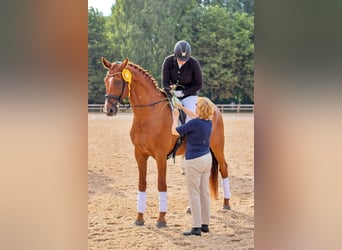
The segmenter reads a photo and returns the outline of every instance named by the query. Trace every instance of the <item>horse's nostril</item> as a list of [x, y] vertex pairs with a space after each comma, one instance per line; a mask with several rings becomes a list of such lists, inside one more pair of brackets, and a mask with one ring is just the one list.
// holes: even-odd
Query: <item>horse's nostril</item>
[[113, 107], [107, 108], [107, 112], [105, 113], [109, 116], [112, 116], [117, 114], [117, 107], [115, 106], [111, 106]]

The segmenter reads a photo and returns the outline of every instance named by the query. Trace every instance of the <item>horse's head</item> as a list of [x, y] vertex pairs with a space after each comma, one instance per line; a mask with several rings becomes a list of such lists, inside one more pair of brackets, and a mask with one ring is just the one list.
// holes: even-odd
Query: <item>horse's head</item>
[[102, 65], [108, 70], [107, 74], [104, 79], [106, 90], [105, 98], [104, 111], [108, 116], [116, 115], [118, 110], [117, 105], [124, 99], [128, 96], [129, 92], [126, 80], [124, 79], [123, 72], [128, 63], [128, 57], [122, 63], [118, 63], [114, 62], [112, 63], [103, 57], [101, 57]]

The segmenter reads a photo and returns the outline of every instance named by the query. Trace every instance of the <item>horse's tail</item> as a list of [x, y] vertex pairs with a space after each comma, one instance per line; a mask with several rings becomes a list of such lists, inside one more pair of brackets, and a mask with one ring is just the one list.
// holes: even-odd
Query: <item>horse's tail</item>
[[212, 158], [212, 162], [211, 173], [209, 180], [209, 184], [211, 196], [214, 199], [218, 199], [218, 162], [211, 148], [210, 150]]

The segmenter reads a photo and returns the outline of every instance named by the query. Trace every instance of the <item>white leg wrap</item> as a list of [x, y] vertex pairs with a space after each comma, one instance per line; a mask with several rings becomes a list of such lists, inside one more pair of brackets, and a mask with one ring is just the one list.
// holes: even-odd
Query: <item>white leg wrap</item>
[[138, 194], [137, 203], [137, 209], [138, 213], [144, 213], [146, 209], [146, 192], [140, 192], [139, 190]]
[[229, 178], [229, 177], [226, 178], [225, 179], [224, 177], [223, 182], [224, 198], [227, 199], [229, 199], [231, 195], [230, 191]]
[[167, 192], [159, 192], [159, 211], [162, 212], [167, 212], [168, 207], [167, 206]]

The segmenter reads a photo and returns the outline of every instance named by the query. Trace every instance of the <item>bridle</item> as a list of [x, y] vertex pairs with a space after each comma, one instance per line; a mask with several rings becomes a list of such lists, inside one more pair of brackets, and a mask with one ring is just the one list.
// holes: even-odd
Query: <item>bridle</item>
[[[122, 87], [121, 92], [119, 96], [113, 95], [105, 95], [105, 98], [111, 105], [116, 106], [110, 100], [112, 99], [117, 100], [117, 101], [119, 104], [122, 100], [122, 96], [125, 90], [125, 87], [127, 84], [129, 93], [128, 92], [128, 97], [130, 97], [130, 92], [131, 88], [130, 87], [130, 83], [126, 81], [123, 79], [115, 81], [123, 86]], [[130, 107], [146, 107], [155, 105], [162, 102], [166, 100], [168, 100], [168, 98], [164, 98], [162, 99], [148, 104], [136, 105], [130, 105]], [[116, 75], [122, 75], [122, 72], [117, 72], [110, 74], [107, 71], [107, 77], [113, 77]], [[114, 78], [113, 79], [114, 81]]]
[[[111, 102], [109, 101], [112, 99], [117, 100], [117, 101], [119, 104], [122, 100], [122, 96], [124, 92], [125, 88], [127, 82], [122, 79], [120, 81], [118, 80], [117, 79], [116, 83], [120, 83], [122, 86], [121, 92], [119, 96], [113, 95], [107, 95], [106, 93], [105, 98], [105, 99], [113, 105], [115, 105]], [[121, 76], [121, 72], [116, 72], [111, 74], [107, 73], [107, 77], [113, 77], [113, 81], [115, 75], [119, 75], [120, 74]]]

